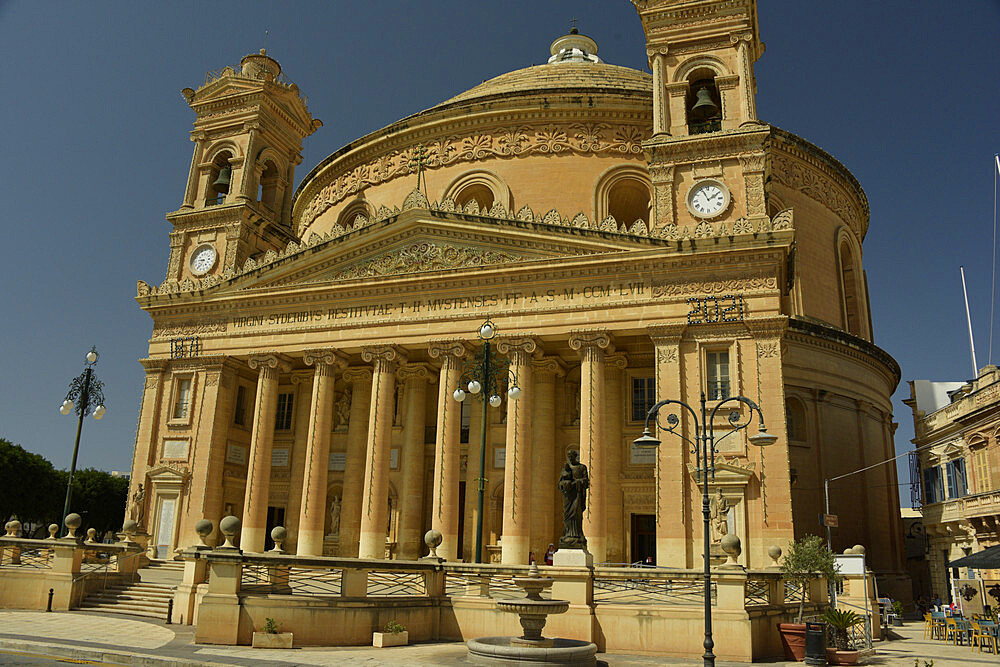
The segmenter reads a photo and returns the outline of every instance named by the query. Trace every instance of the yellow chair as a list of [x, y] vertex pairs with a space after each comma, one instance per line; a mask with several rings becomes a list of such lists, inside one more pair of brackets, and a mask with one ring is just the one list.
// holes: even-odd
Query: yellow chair
[[930, 612], [926, 612], [924, 615], [924, 627], [923, 638], [925, 639], [933, 637], [933, 624], [932, 617]]

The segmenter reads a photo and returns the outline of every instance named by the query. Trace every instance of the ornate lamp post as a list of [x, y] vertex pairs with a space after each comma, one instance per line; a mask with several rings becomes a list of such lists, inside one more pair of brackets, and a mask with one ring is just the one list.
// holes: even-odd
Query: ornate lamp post
[[475, 563], [482, 563], [482, 543], [484, 496], [486, 482], [485, 473], [485, 465], [487, 426], [487, 406], [498, 407], [503, 403], [500, 394], [504, 385], [508, 386], [507, 393], [509, 399], [515, 400], [521, 395], [521, 390], [517, 385], [517, 378], [509, 368], [509, 361], [503, 359], [491, 345], [491, 340], [496, 336], [496, 326], [488, 319], [479, 327], [478, 336], [484, 342], [475, 357], [463, 365], [458, 386], [453, 393], [454, 400], [463, 402], [467, 394], [463, 386], [467, 388], [469, 394], [478, 395], [483, 404], [480, 450], [479, 475], [477, 479], [478, 501], [478, 511], [475, 546]]
[[[749, 427], [755, 411], [759, 417], [759, 433], [749, 437], [751, 444], [762, 447], [772, 444], [777, 440], [777, 436], [767, 433], [760, 407], [749, 398], [742, 396], [730, 397], [721, 401], [708, 412], [706, 405], [706, 397], [703, 391], [700, 398], [701, 414], [700, 423], [697, 413], [687, 403], [670, 399], [662, 400], [652, 406], [648, 412], [643, 434], [633, 442], [637, 447], [656, 448], [661, 442], [650, 433], [650, 420], [658, 427], [675, 435], [691, 445], [696, 458], [696, 472], [698, 483], [702, 485], [703, 505], [703, 539], [705, 626], [704, 653], [703, 658], [705, 667], [715, 665], [714, 644], [712, 637], [711, 602], [710, 537], [710, 507], [708, 486], [710, 479], [714, 481], [716, 444], [725, 438]], [[658, 420], [658, 411], [667, 404], [678, 405], [689, 412], [694, 423], [694, 440], [690, 439], [677, 429], [681, 422], [676, 413], [668, 414], [665, 427]], [[740, 411], [732, 408], [727, 421], [734, 427], [716, 440], [714, 430], [715, 416], [723, 406], [734, 407], [733, 403], [744, 403], [750, 408], [746, 421], [742, 422]]]
[[75, 409], [79, 417], [63, 512], [63, 517], [67, 516], [70, 512], [73, 478], [75, 471], [84, 416], [93, 409], [93, 417], [99, 421], [106, 412], [103, 393], [103, 382], [99, 380], [93, 372], [99, 356], [95, 345], [86, 355], [85, 370], [71, 382], [65, 399], [60, 408], [60, 414], [67, 415]]

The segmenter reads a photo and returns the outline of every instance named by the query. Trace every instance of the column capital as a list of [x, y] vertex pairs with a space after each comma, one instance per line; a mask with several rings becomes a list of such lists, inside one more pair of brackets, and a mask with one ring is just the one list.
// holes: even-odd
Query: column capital
[[716, 86], [721, 90], [732, 89], [737, 87], [740, 82], [740, 77], [737, 73], [732, 75], [718, 76], [715, 78]]
[[628, 367], [628, 356], [623, 352], [616, 352], [606, 355], [605, 360], [608, 370], [623, 370]]
[[730, 33], [730, 43], [735, 46], [742, 42], [745, 45], [749, 45], [753, 38], [753, 34], [752, 31], [742, 31], [740, 32], [736, 32]]
[[303, 383], [311, 386], [312, 384], [315, 373], [313, 371], [305, 370], [299, 370], [291, 372], [291, 381], [293, 385], [297, 385]]
[[467, 351], [466, 342], [460, 339], [448, 339], [446, 340], [438, 340], [430, 341], [428, 347], [428, 351], [431, 358], [435, 358], [446, 356], [461, 357], [465, 355]]
[[424, 381], [432, 383], [436, 382], [438, 374], [432, 370], [428, 364], [422, 362], [408, 363], [397, 371], [397, 378], [406, 382], [411, 381]]
[[570, 348], [577, 351], [584, 350], [588, 348], [596, 348], [603, 350], [613, 351], [613, 347], [610, 333], [605, 330], [579, 330], [570, 333], [568, 341]]
[[406, 363], [407, 359], [405, 352], [398, 346], [390, 344], [388, 345], [376, 345], [363, 347], [361, 355], [363, 360], [367, 362], [400, 363]]
[[274, 352], [267, 352], [250, 356], [248, 360], [248, 365], [254, 370], [267, 368], [276, 370], [278, 372], [285, 372], [291, 369], [291, 364], [281, 354]]
[[342, 378], [345, 383], [363, 383], [372, 381], [372, 372], [371, 368], [353, 366], [345, 369], [342, 374]]
[[665, 87], [669, 96], [676, 98], [686, 96], [690, 87], [690, 83], [687, 81], [677, 82], [667, 83]]
[[555, 356], [544, 356], [533, 359], [532, 364], [533, 372], [539, 375], [549, 375], [561, 377], [566, 375], [566, 368], [561, 359]]
[[534, 336], [506, 336], [498, 338], [496, 344], [498, 353], [506, 355], [521, 352], [529, 355], [534, 352], [539, 348], [538, 341]]
[[687, 326], [687, 323], [675, 323], [647, 327], [647, 331], [654, 344], [675, 344], [679, 343]]
[[333, 369], [343, 369], [347, 367], [348, 363], [346, 355], [338, 350], [331, 348], [324, 348], [320, 349], [312, 349], [303, 351], [303, 358], [306, 365], [316, 365], [318, 369], [322, 367], [330, 367]]

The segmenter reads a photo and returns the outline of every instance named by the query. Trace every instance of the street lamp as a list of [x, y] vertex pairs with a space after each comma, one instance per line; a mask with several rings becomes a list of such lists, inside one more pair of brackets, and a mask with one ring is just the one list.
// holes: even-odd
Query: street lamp
[[503, 403], [500, 394], [503, 384], [508, 386], [507, 395], [510, 400], [516, 400], [521, 394], [521, 390], [517, 385], [517, 378], [509, 368], [510, 362], [502, 358], [491, 345], [491, 340], [496, 334], [496, 326], [488, 319], [479, 327], [478, 334], [483, 343], [476, 356], [463, 366], [459, 381], [459, 386], [453, 393], [454, 400], [463, 402], [467, 395], [464, 386], [470, 394], [479, 396], [483, 404], [483, 411], [481, 423], [481, 432], [479, 476], [477, 480], [478, 500], [478, 511], [475, 546], [475, 563], [482, 563], [482, 538], [485, 483], [485, 466], [487, 423], [487, 406], [498, 407]]
[[84, 416], [91, 411], [95, 419], [99, 420], [107, 413], [104, 405], [103, 384], [93, 372], [99, 356], [95, 345], [86, 355], [85, 371], [71, 381], [66, 397], [59, 410], [61, 414], [68, 415], [75, 408], [79, 417], [63, 512], [63, 518], [70, 513], [73, 477], [75, 472], [81, 433]]
[[[700, 398], [701, 412], [700, 423], [697, 414], [687, 403], [670, 399], [662, 400], [652, 406], [648, 412], [642, 436], [634, 440], [634, 446], [642, 448], [656, 448], [661, 442], [650, 433], [650, 419], [659, 428], [672, 433], [691, 445], [696, 458], [696, 474], [702, 487], [703, 503], [703, 531], [704, 591], [705, 613], [704, 666], [715, 666], [714, 643], [712, 636], [711, 604], [710, 535], [710, 510], [708, 486], [710, 479], [714, 481], [716, 444], [725, 438], [749, 427], [755, 410], [759, 417], [759, 432], [747, 439], [755, 446], [764, 447], [776, 442], [777, 436], [767, 433], [761, 410], [755, 402], [744, 396], [729, 397], [721, 401], [708, 411], [706, 405], [706, 397], [703, 391]], [[694, 425], [694, 441], [677, 430], [680, 420], [676, 413], [669, 414], [666, 420], [667, 426], [660, 424], [657, 417], [660, 408], [669, 404], [678, 405], [690, 412]], [[723, 406], [732, 402], [745, 403], [750, 409], [746, 421], [742, 422], [740, 410], [732, 409], [728, 416], [728, 423], [734, 427], [716, 440], [714, 430], [715, 416]]]

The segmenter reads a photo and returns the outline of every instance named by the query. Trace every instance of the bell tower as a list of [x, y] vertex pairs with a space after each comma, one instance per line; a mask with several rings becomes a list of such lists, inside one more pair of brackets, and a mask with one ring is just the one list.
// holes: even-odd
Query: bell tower
[[758, 35], [756, 0], [633, 0], [643, 25], [653, 77], [653, 118], [652, 137], [643, 143], [654, 188], [654, 218], [656, 227], [761, 217], [767, 216], [764, 191], [767, 167], [765, 151], [768, 127], [756, 120], [754, 64], [765, 48]]
[[285, 247], [289, 241], [297, 241], [291, 226], [291, 209], [295, 166], [301, 162], [302, 141], [323, 124], [312, 116], [296, 85], [283, 79], [279, 63], [263, 51], [243, 57], [239, 71], [231, 67], [208, 73], [204, 84], [196, 90], [185, 88], [182, 93], [196, 115], [192, 137], [194, 150], [181, 208], [165, 216], [173, 225], [167, 281], [179, 281], [234, 270], [252, 257]]

